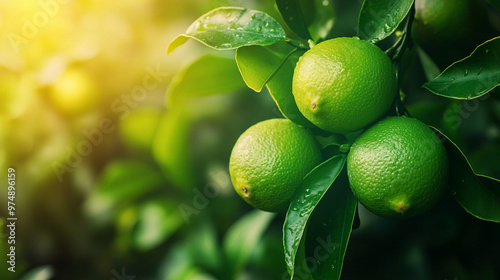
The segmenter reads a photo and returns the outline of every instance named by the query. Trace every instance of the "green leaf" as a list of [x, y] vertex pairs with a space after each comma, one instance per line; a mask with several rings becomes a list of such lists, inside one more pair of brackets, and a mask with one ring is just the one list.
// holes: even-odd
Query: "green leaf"
[[159, 266], [159, 270], [157, 279], [165, 279], [188, 280], [216, 280], [216, 278], [204, 271], [200, 267], [192, 258], [194, 257], [190, 249], [190, 240], [187, 240], [182, 243], [174, 243], [169, 249], [166, 256]]
[[255, 210], [243, 217], [229, 229], [224, 238], [223, 247], [227, 263], [227, 269], [230, 276], [229, 279], [236, 279], [238, 274], [244, 267], [257, 243], [275, 215], [275, 214], [258, 210]]
[[139, 210], [137, 227], [133, 234], [133, 242], [135, 247], [142, 251], [147, 251], [152, 249], [166, 240], [185, 223], [178, 207], [178, 203], [171, 200], [159, 199], [148, 201]]
[[306, 16], [304, 13], [304, 9], [308, 8], [312, 5], [309, 0], [276, 0], [277, 6], [284, 20], [290, 29], [295, 33], [302, 38], [307, 40], [311, 38], [307, 27], [308, 27]]
[[[128, 148], [141, 154], [150, 154], [152, 142], [159, 122], [163, 114], [163, 110], [158, 107], [141, 107], [132, 111], [127, 117], [120, 120], [119, 129], [121, 138]], [[136, 132], [141, 131], [141, 134]]]
[[295, 258], [294, 276], [293, 274], [292, 279], [293, 280], [314, 280], [314, 279], [310, 270], [308, 266], [308, 260], [306, 254], [305, 244], [306, 242], [307, 232], [305, 232], [303, 237], [300, 242]]
[[413, 5], [414, 0], [364, 0], [359, 16], [357, 34], [361, 39], [375, 43], [391, 35], [405, 18]]
[[434, 62], [426, 52], [419, 47], [417, 45], [417, 49], [420, 61], [426, 77], [427, 81], [430, 81], [437, 77], [440, 73], [440, 70], [436, 63]]
[[102, 174], [97, 186], [96, 195], [110, 199], [114, 201], [118, 201], [122, 202], [135, 200], [161, 187], [164, 183], [163, 177], [157, 168], [141, 161], [129, 160], [125, 161], [116, 161], [108, 164]]
[[[334, 182], [318, 205], [309, 221], [306, 238], [306, 259], [313, 259], [317, 262], [310, 267], [314, 279], [339, 279], [342, 271], [344, 258], [351, 232], [357, 226], [353, 223], [356, 221], [357, 200], [352, 193], [348, 182], [346, 168], [344, 168], [339, 176]], [[358, 221], [359, 226], [359, 216]]]
[[208, 46], [218, 50], [234, 49], [242, 46], [257, 45], [270, 45], [285, 40], [286, 35], [280, 24], [270, 16], [263, 12], [237, 7], [220, 7], [205, 14], [199, 18], [187, 29], [186, 33], [179, 36], [170, 43], [167, 49], [167, 54], [171, 52], [184, 43], [190, 38], [194, 39]]
[[442, 135], [443, 143], [446, 149], [450, 165], [450, 183], [454, 197], [467, 212], [476, 217], [483, 220], [496, 222], [500, 222], [500, 181], [492, 178], [481, 175], [476, 175], [462, 151], [448, 138], [437, 130], [433, 129]]
[[308, 174], [304, 178], [297, 189], [293, 197], [287, 213], [283, 228], [284, 234], [285, 261], [287, 265], [287, 269], [292, 278], [295, 274], [295, 269], [296, 265], [302, 266], [296, 262], [296, 256], [299, 249], [299, 245], [303, 238], [308, 220], [316, 207], [326, 192], [335, 180], [343, 168], [346, 159], [344, 155], [339, 155], [333, 157], [322, 163], [315, 168]]
[[194, 167], [193, 160], [191, 153], [191, 133], [192, 121], [189, 115], [184, 111], [182, 107], [178, 107], [165, 113], [160, 122], [153, 141], [152, 153], [154, 158], [161, 168], [166, 179], [176, 187], [186, 190], [191, 190], [198, 182]]
[[335, 15], [333, 7], [333, 1], [325, 0], [316, 0], [312, 1], [308, 0], [277, 0], [276, 3], [281, 14], [284, 20], [291, 30], [300, 37], [306, 40], [311, 39], [318, 42], [327, 38], [334, 25]]
[[495, 197], [500, 198], [500, 180], [498, 179], [483, 175], [477, 175], [480, 181], [492, 192]]
[[496, 37], [480, 45], [473, 51], [471, 55], [461, 60], [454, 63], [447, 68], [437, 77], [431, 81], [422, 86], [435, 94], [442, 96], [457, 99], [473, 99], [482, 96], [500, 84], [500, 37]]
[[213, 270], [220, 270], [224, 268], [221, 266], [222, 256], [221, 249], [219, 245], [219, 236], [216, 228], [217, 224], [213, 222], [213, 217], [211, 217], [209, 213], [205, 213], [189, 228], [189, 232], [186, 236], [186, 245], [189, 249], [191, 258], [193, 259], [193, 262], [199, 266]]
[[172, 107], [177, 105], [182, 99], [230, 93], [240, 89], [245, 88], [245, 84], [242, 79], [234, 59], [230, 59], [211, 55], [206, 55], [201, 57], [186, 67], [185, 67], [176, 74], [169, 86], [166, 95], [166, 101], [167, 107]]
[[312, 37], [315, 42], [319, 42], [329, 38], [330, 33], [334, 26], [336, 16], [333, 4], [334, 0], [314, 0], [314, 4], [315, 8], [313, 17], [313, 21], [309, 25], [308, 30]]
[[248, 87], [257, 92], [260, 92], [265, 85], [276, 71], [280, 68], [289, 56], [291, 54], [297, 49], [284, 41], [270, 46], [249, 46], [238, 48], [236, 52], [236, 62], [243, 78]]
[[41, 266], [31, 270], [23, 276], [20, 280], [46, 280], [53, 279], [54, 275], [54, 269], [50, 266]]
[[268, 90], [278, 107], [280, 111], [285, 117], [298, 124], [307, 127], [312, 128], [316, 127], [311, 122], [304, 117], [297, 107], [292, 91], [292, 83], [295, 66], [300, 56], [304, 52], [299, 50], [292, 54], [283, 64], [279, 69], [271, 78], [266, 85]]
[[488, 2], [499, 10], [500, 10], [500, 0], [487, 0]]

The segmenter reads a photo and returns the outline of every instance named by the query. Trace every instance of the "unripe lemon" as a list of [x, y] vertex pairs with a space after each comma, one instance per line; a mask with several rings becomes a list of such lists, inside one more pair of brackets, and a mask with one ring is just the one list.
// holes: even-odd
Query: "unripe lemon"
[[414, 41], [419, 45], [443, 68], [455, 61], [463, 58], [471, 53], [478, 44], [484, 42], [487, 38], [490, 30], [487, 11], [478, 1], [472, 0], [415, 0], [415, 18], [412, 25], [412, 36]]
[[292, 89], [295, 100], [301, 113], [315, 125], [327, 131], [344, 134], [362, 129], [381, 117], [390, 107], [397, 91], [397, 85], [394, 66], [387, 55], [375, 45], [357, 38], [349, 38], [341, 37], [322, 42], [314, 46], [299, 59], [294, 71]]
[[243, 133], [237, 141], [231, 153], [229, 169], [232, 183], [237, 193], [247, 202], [256, 208], [266, 211], [275, 212], [286, 212], [295, 190], [307, 173], [320, 163], [322, 157], [320, 149], [316, 140], [311, 132], [287, 119], [272, 119], [255, 124]]
[[369, 128], [353, 143], [347, 158], [347, 169], [350, 186], [354, 194], [365, 207], [372, 212], [383, 217], [392, 218], [411, 217], [422, 213], [434, 206], [441, 197], [447, 185], [448, 163], [445, 149], [439, 138], [428, 126], [416, 119], [405, 117], [388, 117]]

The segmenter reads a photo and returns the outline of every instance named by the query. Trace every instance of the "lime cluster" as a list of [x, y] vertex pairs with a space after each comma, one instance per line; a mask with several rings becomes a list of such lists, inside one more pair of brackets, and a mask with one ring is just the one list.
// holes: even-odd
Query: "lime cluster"
[[[406, 117], [387, 117], [387, 113], [397, 95], [396, 71], [389, 57], [375, 45], [357, 38], [335, 38], [321, 43], [313, 47], [300, 58], [295, 68], [292, 86], [292, 93], [299, 110], [310, 122], [325, 132], [330, 133], [348, 134], [365, 129], [348, 150], [347, 163], [349, 182], [353, 193], [364, 206], [374, 213], [387, 218], [411, 217], [423, 213], [435, 205], [445, 190], [448, 170], [446, 152], [440, 140], [428, 126], [418, 120]], [[272, 119], [256, 124], [243, 133], [234, 146], [230, 160], [230, 174], [236, 192], [251, 205], [265, 211], [286, 211], [293, 195], [305, 175], [322, 161], [322, 152], [314, 135], [309, 129], [300, 126], [287, 119]]]

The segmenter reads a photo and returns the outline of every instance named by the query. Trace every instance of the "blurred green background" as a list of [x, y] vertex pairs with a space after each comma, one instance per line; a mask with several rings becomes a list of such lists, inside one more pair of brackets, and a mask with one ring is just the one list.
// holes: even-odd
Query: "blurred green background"
[[[282, 21], [272, 0], [216, 0], [76, 1], [24, 1], [0, 0], [0, 162], [2, 194], [0, 204], [0, 217], [7, 217], [7, 168], [16, 169], [16, 273], [8, 272], [3, 258], [0, 279], [7, 279], [287, 279], [280, 233], [284, 216], [255, 212], [239, 198], [233, 190], [227, 169], [231, 149], [239, 135], [251, 125], [262, 120], [281, 116], [268, 92], [254, 93], [236, 78], [231, 85], [221, 85], [221, 95], [184, 98], [166, 105], [165, 94], [170, 85], [177, 85], [191, 63], [204, 55], [233, 58], [234, 51], [218, 53], [192, 40], [167, 57], [166, 47], [178, 34], [183, 33], [194, 20], [211, 9], [222, 6], [238, 6], [261, 10]], [[500, 273], [498, 225], [479, 221], [468, 215], [448, 196], [429, 214], [411, 221], [396, 222], [380, 219], [361, 209], [361, 227], [354, 232], [347, 252], [343, 275], [345, 279], [498, 279]], [[477, 173], [500, 177], [500, 102], [497, 94], [472, 102], [448, 101], [431, 95], [418, 86], [425, 80], [422, 70], [410, 75], [406, 90], [410, 112], [428, 123], [445, 129], [467, 154]], [[335, 1], [336, 19], [333, 36], [354, 36], [360, 1]], [[2, 257], [6, 258], [8, 233], [4, 226], [1, 243]], [[205, 63], [198, 73], [200, 79], [218, 66]], [[244, 256], [241, 260], [231, 260], [231, 256]], [[417, 65], [418, 61], [410, 56], [409, 61]]]

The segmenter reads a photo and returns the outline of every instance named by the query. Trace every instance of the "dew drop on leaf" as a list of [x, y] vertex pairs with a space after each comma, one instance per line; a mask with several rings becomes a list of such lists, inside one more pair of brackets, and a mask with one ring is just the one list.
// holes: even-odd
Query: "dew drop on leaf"
[[329, 1], [328, 0], [324, 0], [323, 2], [322, 0], [322, 5], [324, 6], [328, 6], [329, 5]]
[[389, 32], [391, 28], [388, 24], [385, 24], [384, 28], [385, 32]]
[[466, 68], [464, 76], [466, 76], [470, 73], [469, 72]]

